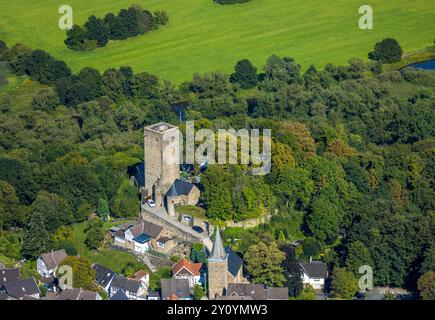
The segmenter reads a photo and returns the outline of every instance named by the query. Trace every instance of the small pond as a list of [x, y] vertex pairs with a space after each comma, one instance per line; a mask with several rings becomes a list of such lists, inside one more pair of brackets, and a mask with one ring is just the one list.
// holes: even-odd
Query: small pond
[[415, 63], [408, 66], [413, 67], [418, 69], [431, 70], [435, 70], [435, 59], [434, 59], [423, 62]]

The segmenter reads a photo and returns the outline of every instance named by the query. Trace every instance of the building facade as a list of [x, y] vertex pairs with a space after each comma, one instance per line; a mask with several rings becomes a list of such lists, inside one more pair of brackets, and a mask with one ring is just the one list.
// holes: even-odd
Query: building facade
[[225, 251], [220, 234], [219, 229], [217, 229], [215, 239], [210, 257], [208, 259], [208, 283], [209, 299], [214, 300], [221, 296], [226, 295], [226, 290], [228, 286], [228, 255]]
[[166, 194], [176, 179], [180, 178], [179, 164], [180, 162], [180, 133], [178, 127], [162, 122], [144, 128], [144, 152], [145, 180], [144, 191], [146, 197], [152, 197], [158, 207], [162, 207], [164, 203], [163, 198]]

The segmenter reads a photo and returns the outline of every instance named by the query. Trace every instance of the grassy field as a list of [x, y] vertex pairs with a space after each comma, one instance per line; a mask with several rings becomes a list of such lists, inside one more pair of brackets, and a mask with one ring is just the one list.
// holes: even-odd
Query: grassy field
[[374, 6], [374, 30], [362, 31], [357, 27], [359, 16], [358, 11], [361, 1], [353, 0], [292, 0], [253, 0], [249, 3], [227, 6], [215, 5], [212, 0], [71, 0], [67, 2], [74, 8], [74, 23], [82, 25], [89, 15], [103, 16], [109, 12], [117, 13], [120, 8], [125, 8], [134, 3], [140, 3], [146, 9], [168, 11], [171, 23], [148, 34], [122, 41], [114, 42], [93, 52], [80, 53], [71, 51], [64, 45], [65, 31], [58, 29], [58, 8], [63, 3], [50, 0], [16, 0], [0, 2], [0, 38], [11, 44], [18, 42], [47, 50], [55, 56], [68, 62], [75, 71], [85, 66], [92, 66], [102, 70], [129, 64], [137, 72], [145, 70], [177, 83], [190, 79], [194, 72], [231, 71], [236, 61], [242, 58], [249, 58], [259, 67], [263, 66], [267, 57], [273, 53], [294, 57], [305, 69], [313, 62], [318, 68], [329, 62], [341, 64], [354, 57], [365, 58], [375, 43], [384, 37], [394, 37], [401, 43], [405, 51], [418, 50], [431, 44], [435, 36], [435, 6], [433, 0], [389, 0], [379, 1], [369, 0], [363, 3]]
[[[124, 267], [129, 264], [133, 264], [135, 271], [142, 269], [149, 272], [147, 266], [137, 260], [135, 256], [128, 252], [105, 249], [94, 251], [89, 250], [85, 243], [86, 235], [84, 231], [88, 225], [87, 221], [73, 225], [73, 236], [71, 240], [80, 255], [85, 257], [89, 259], [92, 263], [98, 263], [105, 266], [110, 269], [118, 273], [122, 273]], [[109, 228], [106, 224], [105, 229]]]

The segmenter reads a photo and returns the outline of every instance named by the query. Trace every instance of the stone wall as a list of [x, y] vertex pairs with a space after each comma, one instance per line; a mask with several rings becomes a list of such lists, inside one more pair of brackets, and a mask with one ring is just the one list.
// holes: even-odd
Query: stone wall
[[198, 238], [197, 238], [192, 235], [188, 233], [184, 232], [175, 226], [168, 222], [153, 214], [148, 212], [145, 210], [142, 211], [142, 216], [145, 221], [148, 221], [156, 224], [171, 232], [173, 238], [177, 240], [178, 239], [179, 240], [191, 242], [198, 242], [202, 240]]
[[271, 217], [271, 215], [267, 215], [259, 217], [258, 217], [245, 220], [239, 222], [229, 221], [226, 222], [226, 227], [240, 227], [245, 229], [250, 228], [252, 228], [269, 221]]

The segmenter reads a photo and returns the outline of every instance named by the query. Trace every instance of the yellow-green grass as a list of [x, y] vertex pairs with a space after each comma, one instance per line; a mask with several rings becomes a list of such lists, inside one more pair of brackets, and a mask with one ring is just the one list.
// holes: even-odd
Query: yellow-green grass
[[[148, 267], [142, 263], [132, 254], [128, 252], [108, 249], [94, 250], [89, 250], [85, 243], [86, 237], [85, 229], [88, 227], [88, 221], [86, 221], [72, 225], [73, 231], [71, 240], [78, 252], [78, 254], [88, 259], [93, 263], [98, 263], [105, 266], [118, 273], [122, 273], [124, 267], [129, 264], [133, 265], [136, 270], [142, 269], [149, 272]], [[109, 224], [105, 224], [104, 230], [110, 228]]]
[[[243, 58], [251, 59], [259, 67], [263, 66], [266, 58], [273, 53], [283, 56], [293, 56], [305, 69], [312, 63], [321, 68], [327, 63], [343, 64], [353, 57], [365, 59], [375, 43], [385, 37], [395, 37], [406, 51], [418, 50], [431, 44], [435, 35], [435, 6], [433, 0], [385, 0], [381, 1], [333, 0], [255, 0], [242, 4], [223, 6], [215, 4], [210, 0], [71, 0], [67, 2], [48, 0], [2, 0], [0, 4], [0, 38], [11, 44], [18, 42], [47, 50], [56, 57], [65, 61], [76, 71], [85, 66], [91, 66], [102, 70], [123, 65], [131, 65], [136, 72], [147, 71], [178, 83], [190, 79], [194, 72], [231, 71], [236, 61]], [[149, 10], [165, 10], [169, 13], [170, 23], [146, 35], [110, 43], [107, 47], [91, 52], [73, 52], [64, 45], [65, 31], [58, 29], [58, 7], [67, 3], [74, 8], [74, 23], [83, 24], [89, 15], [94, 14], [101, 17], [110, 12], [117, 13], [119, 9], [138, 2]], [[363, 4], [373, 5], [374, 14], [374, 30], [363, 31], [358, 29], [359, 7]]]

